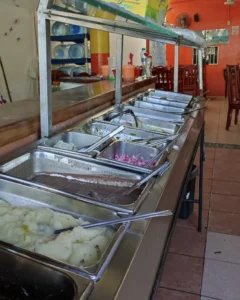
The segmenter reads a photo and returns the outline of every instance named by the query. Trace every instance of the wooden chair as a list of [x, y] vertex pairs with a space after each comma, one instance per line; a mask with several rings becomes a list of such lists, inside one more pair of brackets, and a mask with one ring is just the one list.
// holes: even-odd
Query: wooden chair
[[170, 80], [170, 73], [167, 67], [163, 67], [159, 66], [160, 67], [155, 67], [152, 72], [153, 75], [158, 77], [157, 78], [156, 89], [168, 91], [170, 91], [170, 85], [171, 87]]
[[227, 66], [227, 87], [228, 105], [228, 109], [226, 126], [226, 130], [228, 130], [231, 125], [232, 115], [232, 114], [235, 109], [235, 115], [234, 124], [236, 125], [238, 122], [238, 118], [240, 107], [240, 82], [239, 69], [239, 65], [237, 65], [233, 67], [231, 66]]
[[182, 83], [182, 93], [189, 94], [196, 96], [198, 93], [198, 66], [194, 65], [188, 65], [183, 68]]

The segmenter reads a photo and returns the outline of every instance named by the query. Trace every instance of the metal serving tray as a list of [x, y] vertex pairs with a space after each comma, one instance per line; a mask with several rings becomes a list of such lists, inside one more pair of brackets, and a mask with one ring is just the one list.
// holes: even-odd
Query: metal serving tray
[[[137, 128], [133, 128], [127, 127], [120, 133], [116, 135], [113, 139], [128, 142], [130, 142], [137, 139], [143, 139], [154, 138], [165, 139], [166, 135], [158, 133], [151, 132], [144, 130], [139, 129]], [[118, 127], [118, 126], [113, 124], [102, 122], [95, 121], [91, 121], [91, 122], [84, 124], [74, 130], [86, 133], [103, 137]], [[164, 148], [165, 144], [163, 144]]]
[[28, 257], [24, 256], [19, 253], [17, 248], [12, 251], [14, 247], [8, 248], [8, 244], [2, 244], [0, 246], [0, 282], [1, 300], [19, 299], [28, 299], [41, 300], [45, 299], [58, 300], [83, 300], [87, 298], [93, 287], [89, 279], [84, 277], [78, 276], [76, 281], [76, 275], [71, 274], [68, 272], [60, 271], [57, 269], [42, 262], [41, 263]]
[[[76, 218], [80, 217], [89, 222], [96, 222], [102, 220], [106, 220], [119, 219], [118, 215], [111, 210], [84, 202], [53, 193], [49, 191], [42, 190], [29, 186], [0, 178], [0, 198], [6, 201], [12, 206], [37, 207], [45, 207], [61, 212], [69, 214]], [[116, 233], [108, 247], [97, 264], [85, 268], [75, 266], [38, 254], [34, 252], [17, 247], [14, 247], [18, 253], [24, 254], [25, 253], [30, 257], [47, 264], [53, 266], [76, 273], [79, 275], [84, 276], [93, 280], [98, 280], [102, 275], [117, 249], [129, 226], [129, 222], [125, 225], [115, 226]], [[13, 246], [0, 241], [0, 245], [8, 245], [7, 249], [13, 249]]]
[[160, 99], [155, 97], [143, 96], [140, 100], [144, 102], [157, 104], [167, 106], [177, 107], [182, 108], [187, 108], [188, 104], [187, 103], [179, 102], [168, 100], [167, 99], [165, 100]]
[[156, 97], [163, 100], [169, 100], [173, 101], [186, 103], [188, 104], [195, 98], [191, 95], [183, 94], [171, 92], [164, 91], [158, 90], [151, 90], [151, 89], [144, 93], [145, 96]]
[[79, 150], [72, 150], [72, 151], [60, 149], [61, 148], [54, 148], [56, 149], [61, 151], [61, 150], [72, 153], [73, 152], [77, 152], [83, 148], [91, 145], [95, 143], [101, 139], [99, 137], [88, 134], [81, 133], [77, 132], [70, 132], [70, 131], [58, 135], [51, 138], [43, 142], [41, 145], [52, 148], [60, 141], [62, 141], [66, 143], [71, 143]]
[[1, 172], [12, 177], [21, 179], [32, 184], [35, 183], [42, 187], [48, 188], [51, 187], [59, 193], [63, 193], [86, 202], [92, 203], [119, 211], [130, 213], [135, 212], [145, 199], [146, 194], [151, 185], [151, 182], [136, 191], [128, 196], [121, 196], [122, 192], [131, 187], [134, 183], [142, 178], [143, 174], [130, 170], [128, 171], [114, 168], [105, 163], [105, 165], [99, 161], [97, 163], [95, 159], [84, 160], [67, 157], [54, 153], [39, 150], [35, 150], [17, 158], [3, 165], [0, 169]]
[[184, 108], [168, 106], [161, 105], [153, 103], [150, 103], [142, 101], [131, 101], [133, 102], [129, 102], [129, 104], [134, 106], [135, 107], [146, 109], [152, 109], [150, 110], [165, 112], [165, 113], [182, 114], [186, 111], [185, 110]]
[[[138, 120], [140, 124], [140, 128], [139, 129], [141, 128], [145, 130], [164, 134], [169, 134], [173, 135], [177, 133], [181, 127], [179, 125], [172, 123], [164, 121], [160, 121], [155, 119], [151, 119], [146, 117], [140, 117], [139, 115]], [[132, 116], [128, 115], [123, 115], [120, 117], [118, 117], [111, 120], [110, 123], [118, 125], [123, 125], [126, 127], [135, 127], [136, 129], [136, 125], [134, 120]], [[99, 117], [98, 119], [104, 122], [108, 121], [104, 121], [104, 116]]]
[[[138, 155], [145, 160], [150, 160], [154, 157], [160, 154], [162, 151], [155, 148], [140, 145], [132, 143], [119, 141], [115, 141], [117, 142], [114, 142], [108, 147], [101, 152], [98, 156], [99, 159], [105, 160], [110, 162], [114, 162], [115, 165], [124, 166], [131, 169], [136, 169], [140, 167], [138, 167], [129, 163], [119, 162], [121, 161], [116, 161], [114, 158], [115, 155], [123, 155], [136, 156]], [[145, 166], [141, 168], [152, 169], [160, 164], [163, 160], [164, 155], [161, 156], [156, 159], [155, 164], [156, 165], [146, 168]]]
[[184, 119], [181, 115], [175, 114], [166, 113], [158, 111], [154, 111], [150, 109], [148, 109], [140, 108], [128, 105], [124, 105], [124, 110], [129, 109], [131, 109], [137, 117], [146, 117], [148, 118], [160, 120], [175, 123], [184, 123]]

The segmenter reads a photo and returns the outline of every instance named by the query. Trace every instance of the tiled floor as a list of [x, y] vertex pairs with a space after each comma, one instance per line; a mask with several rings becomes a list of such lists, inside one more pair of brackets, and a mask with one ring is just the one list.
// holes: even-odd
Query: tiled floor
[[[198, 233], [196, 228], [197, 224], [197, 204], [193, 213], [188, 220], [184, 220], [178, 219], [177, 225], [173, 235], [161, 282], [156, 300], [208, 300], [212, 299], [219, 300], [240, 300], [240, 149], [206, 148], [206, 160], [204, 168], [204, 188], [203, 211], [203, 229], [202, 233]], [[239, 126], [232, 126], [228, 133], [225, 128], [227, 104], [225, 99], [220, 98], [207, 102], [206, 121], [206, 143], [233, 144], [240, 145], [240, 130]]]

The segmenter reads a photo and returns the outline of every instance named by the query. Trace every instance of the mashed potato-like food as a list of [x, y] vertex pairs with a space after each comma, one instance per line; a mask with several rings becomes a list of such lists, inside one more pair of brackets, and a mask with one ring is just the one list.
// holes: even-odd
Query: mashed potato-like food
[[[86, 229], [80, 226], [87, 223], [82, 219], [76, 219], [70, 215], [53, 211], [47, 208], [12, 207], [0, 205], [0, 240], [35, 252], [73, 265], [86, 267], [93, 265], [98, 261], [105, 250], [108, 246], [114, 234], [114, 230], [106, 227], [102, 227]], [[72, 231], [64, 232], [58, 235], [53, 235], [54, 230], [67, 228], [69, 227], [75, 227]]]

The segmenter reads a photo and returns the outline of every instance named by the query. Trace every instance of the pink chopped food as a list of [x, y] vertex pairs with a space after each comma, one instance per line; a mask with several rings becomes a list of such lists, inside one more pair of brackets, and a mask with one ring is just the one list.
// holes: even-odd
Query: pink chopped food
[[[131, 156], [123, 154], [124, 155], [119, 155], [115, 154], [113, 158], [114, 160], [130, 164], [141, 167], [143, 167], [149, 163], [149, 160], [146, 160], [142, 158], [144, 157], [140, 157], [140, 154]], [[155, 165], [155, 163], [153, 163], [152, 162], [151, 167], [154, 167]]]

